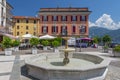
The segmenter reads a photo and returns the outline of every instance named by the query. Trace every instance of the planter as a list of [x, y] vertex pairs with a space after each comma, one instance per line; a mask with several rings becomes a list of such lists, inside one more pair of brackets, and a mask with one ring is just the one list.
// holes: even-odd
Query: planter
[[104, 53], [108, 53], [108, 49], [104, 49]]
[[6, 50], [5, 48], [5, 55], [8, 56], [12, 55], [12, 51], [11, 48], [7, 48]]
[[15, 51], [19, 51], [19, 47], [14, 47], [14, 51], [17, 52]]
[[44, 45], [43, 50], [47, 50], [47, 47], [45, 46]]
[[59, 49], [55, 48], [54, 51], [56, 53], [60, 52], [59, 51]]
[[32, 50], [32, 54], [37, 54], [37, 49], [33, 48]]
[[116, 52], [114, 51], [113, 53], [115, 57], [120, 57], [120, 52]]

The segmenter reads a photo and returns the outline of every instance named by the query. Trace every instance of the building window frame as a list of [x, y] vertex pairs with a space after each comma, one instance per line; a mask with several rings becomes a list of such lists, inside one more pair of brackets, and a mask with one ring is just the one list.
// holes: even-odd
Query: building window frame
[[38, 23], [36, 22], [38, 21], [34, 20], [34, 24]]
[[29, 30], [29, 26], [26, 26], [26, 30]]
[[41, 20], [45, 21], [48, 21], [48, 17], [49, 16], [45, 15], [41, 17], [44, 19]]
[[67, 21], [67, 16], [63, 15], [62, 17], [61, 15], [61, 21]]
[[76, 32], [76, 26], [74, 24], [72, 27], [72, 34], [75, 34]]
[[26, 23], [29, 23], [29, 21], [30, 20], [26, 19]]
[[63, 36], [67, 35], [66, 32], [68, 32], [67, 27], [68, 26], [61, 26], [61, 33]]
[[54, 15], [53, 17], [52, 15], [52, 21], [58, 21], [58, 16]]
[[17, 36], [19, 36], [19, 32], [17, 32]]
[[71, 21], [77, 21], [77, 16], [76, 15], [72, 15], [71, 17]]
[[81, 15], [80, 17], [80, 21], [86, 21], [87, 19], [86, 20], [86, 15]]
[[26, 33], [27, 34], [29, 34], [28, 30]]
[[80, 31], [81, 34], [85, 34], [86, 32], [86, 26], [84, 25], [82, 25], [79, 27]]
[[21, 20], [17, 19], [17, 23], [20, 23], [20, 21]]
[[17, 29], [20, 29], [20, 26], [17, 26]]
[[58, 33], [58, 26], [52, 26], [52, 33]]
[[46, 34], [47, 32], [48, 34], [48, 26], [42, 26], [42, 33]]

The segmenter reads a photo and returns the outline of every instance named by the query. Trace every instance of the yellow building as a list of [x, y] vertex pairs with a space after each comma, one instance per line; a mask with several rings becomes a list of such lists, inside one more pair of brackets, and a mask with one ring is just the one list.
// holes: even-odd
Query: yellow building
[[17, 16], [14, 16], [13, 19], [14, 24], [12, 32], [14, 36], [18, 36], [21, 37], [22, 35], [29, 34], [36, 35], [34, 36], [39, 36], [39, 18], [33, 17]]

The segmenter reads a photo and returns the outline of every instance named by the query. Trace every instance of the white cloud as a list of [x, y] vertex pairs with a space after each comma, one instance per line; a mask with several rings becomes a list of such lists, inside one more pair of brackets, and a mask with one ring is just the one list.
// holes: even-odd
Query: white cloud
[[101, 27], [113, 30], [120, 29], [120, 22], [117, 23], [113, 21], [113, 20], [110, 15], [106, 14], [103, 14], [100, 18], [95, 21], [95, 23], [89, 22], [89, 26], [91, 27], [94, 26]]

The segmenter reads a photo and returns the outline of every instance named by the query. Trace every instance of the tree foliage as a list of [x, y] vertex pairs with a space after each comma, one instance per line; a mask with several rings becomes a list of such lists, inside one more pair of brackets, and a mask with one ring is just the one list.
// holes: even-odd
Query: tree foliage
[[39, 43], [39, 39], [37, 38], [31, 38], [30, 40], [30, 44], [33, 46], [37, 46]]
[[104, 44], [112, 42], [111, 41], [111, 37], [108, 35], [103, 36], [103, 37], [102, 41], [103, 39]]

